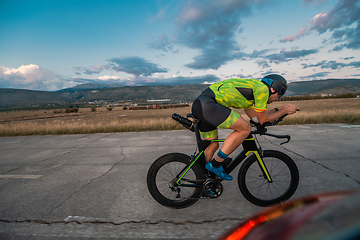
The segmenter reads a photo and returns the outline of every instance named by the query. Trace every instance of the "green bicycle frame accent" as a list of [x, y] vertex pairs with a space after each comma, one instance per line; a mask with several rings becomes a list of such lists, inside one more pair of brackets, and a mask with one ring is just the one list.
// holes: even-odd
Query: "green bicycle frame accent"
[[[189, 166], [181, 176], [176, 182], [178, 185], [181, 185], [180, 182], [181, 179], [183, 178], [193, 165], [199, 158], [204, 152], [205, 151], [201, 151], [196, 158]], [[222, 142], [226, 139], [214, 139], [216, 140], [211, 140], [211, 144], [213, 142]]]
[[186, 174], [195, 163], [204, 152], [203, 150], [202, 152], [200, 152], [196, 158], [187, 168], [183, 174], [179, 178], [176, 182], [176, 184], [181, 185], [180, 182], [180, 181]]

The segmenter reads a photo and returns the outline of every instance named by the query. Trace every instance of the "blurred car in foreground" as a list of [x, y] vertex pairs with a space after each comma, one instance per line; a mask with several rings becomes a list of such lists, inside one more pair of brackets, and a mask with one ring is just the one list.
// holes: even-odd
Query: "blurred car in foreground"
[[339, 191], [327, 193], [317, 194], [289, 201], [282, 205], [276, 205], [246, 219], [220, 238], [219, 240], [291, 240], [313, 240], [324, 239], [329, 240], [360, 239], [360, 191]]

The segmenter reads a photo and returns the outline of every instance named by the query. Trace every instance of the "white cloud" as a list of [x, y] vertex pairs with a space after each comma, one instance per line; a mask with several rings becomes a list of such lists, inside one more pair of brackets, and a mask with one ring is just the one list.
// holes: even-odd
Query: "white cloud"
[[4, 66], [0, 66], [0, 86], [6, 88], [12, 88], [23, 89], [36, 90], [55, 91], [63, 88], [72, 87], [78, 84], [74, 81], [70, 80], [70, 81], [64, 79], [60, 76], [56, 74], [51, 71], [41, 68], [39, 66], [32, 64], [27, 65], [23, 65], [18, 68], [9, 68]]
[[314, 17], [314, 18], [310, 20], [311, 23], [315, 25], [321, 25], [325, 24], [328, 20], [328, 14], [324, 12], [323, 12], [321, 13], [320, 13], [315, 16]]
[[103, 81], [114, 80], [120, 80], [120, 77], [118, 76], [109, 76], [106, 75], [98, 77], [98, 79]]
[[20, 67], [16, 69], [17, 68], [10, 68], [12, 69], [4, 67], [6, 69], [8, 69], [3, 73], [6, 74], [11, 74], [15, 73], [26, 74], [30, 73], [39, 69], [40, 68], [36, 65], [31, 64], [27, 65], [23, 65]]

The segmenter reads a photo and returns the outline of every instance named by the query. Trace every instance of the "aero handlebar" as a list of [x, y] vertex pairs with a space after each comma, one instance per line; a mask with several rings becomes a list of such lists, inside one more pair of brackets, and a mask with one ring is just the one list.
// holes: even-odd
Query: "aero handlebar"
[[250, 123], [254, 125], [256, 128], [255, 130], [251, 131], [251, 134], [254, 134], [265, 135], [277, 138], [285, 138], [288, 140], [280, 144], [281, 145], [289, 142], [291, 138], [289, 135], [278, 135], [267, 133], [267, 131], [266, 127], [269, 126], [273, 126], [279, 124], [287, 115], [286, 113], [285, 115], [276, 120], [272, 122], [266, 122], [262, 124], [258, 123], [256, 123], [251, 120]]

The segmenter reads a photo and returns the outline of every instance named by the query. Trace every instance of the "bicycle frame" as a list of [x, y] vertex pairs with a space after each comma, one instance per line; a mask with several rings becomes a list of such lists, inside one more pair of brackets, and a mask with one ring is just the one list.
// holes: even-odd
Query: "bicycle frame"
[[234, 158], [226, 168], [227, 169], [227, 173], [230, 173], [244, 160], [252, 153], [255, 154], [258, 164], [264, 175], [269, 182], [273, 182], [272, 181], [271, 177], [267, 169], [265, 164], [262, 159], [262, 151], [258, 148], [254, 138], [251, 133], [244, 141], [242, 145], [244, 149]]
[[[251, 133], [242, 143], [243, 149], [229, 164], [226, 168], [226, 173], [230, 173], [244, 160], [251, 154], [255, 154], [258, 164], [264, 175], [269, 182], [273, 182], [272, 181], [271, 177], [263, 161], [261, 156], [263, 152], [258, 148], [254, 138]], [[225, 139], [210, 140], [202, 140], [200, 134], [198, 127], [198, 120], [194, 119], [194, 127], [199, 153], [191, 164], [185, 167], [179, 174], [184, 173], [180, 177], [178, 176], [178, 180], [175, 182], [180, 186], [185, 186], [194, 187], [194, 184], [191, 185], [187, 184], [181, 184], [180, 182], [193, 165], [197, 162], [200, 157], [204, 154], [204, 150], [213, 142], [224, 142]], [[200, 187], [202, 186], [197, 186]]]

